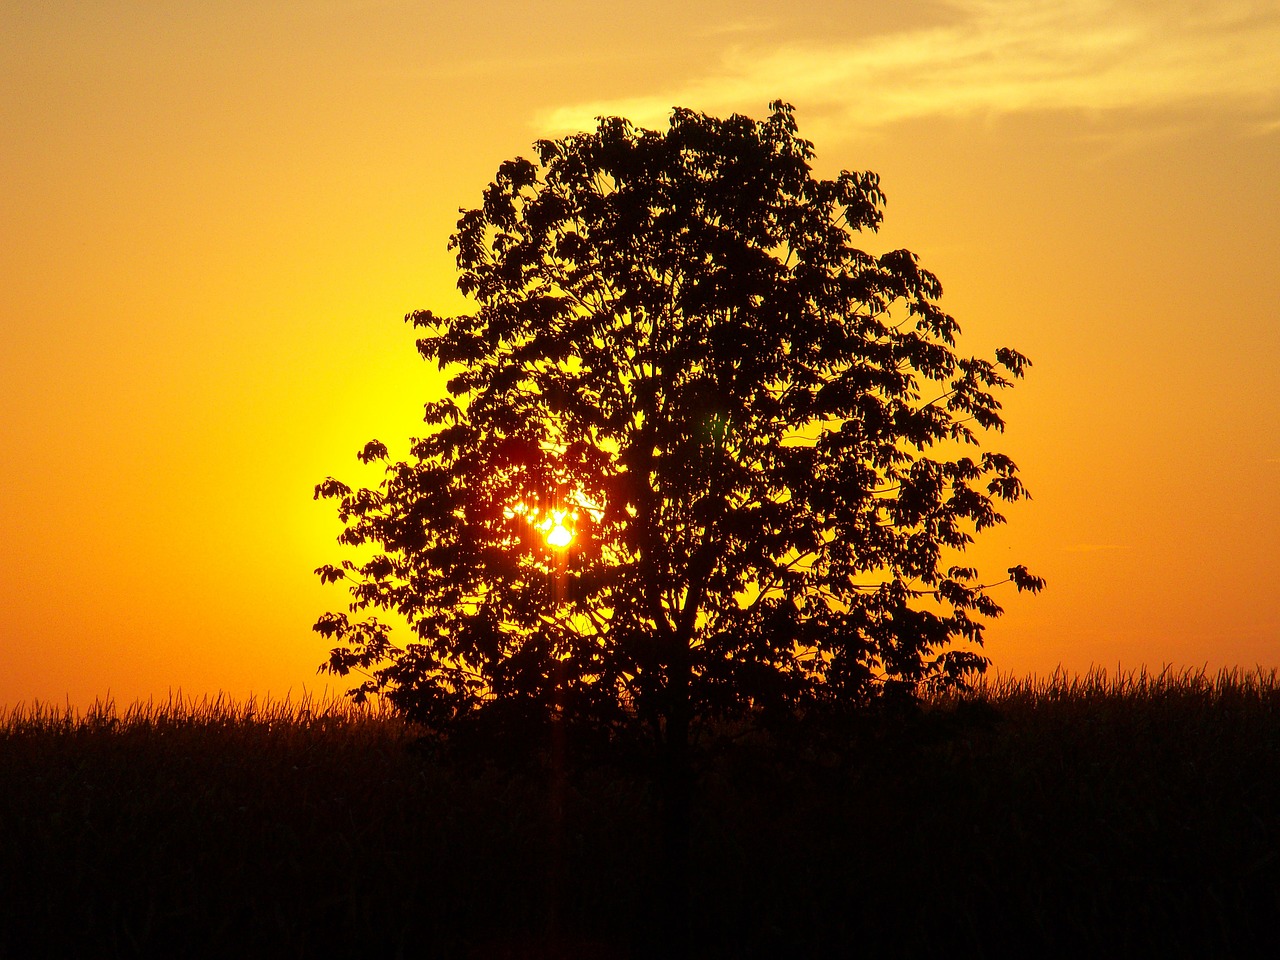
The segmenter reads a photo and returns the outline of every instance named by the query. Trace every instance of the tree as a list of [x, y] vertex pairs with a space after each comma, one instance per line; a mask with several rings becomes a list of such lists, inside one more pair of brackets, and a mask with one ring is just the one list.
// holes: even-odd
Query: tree
[[[443, 318], [423, 309], [410, 314], [421, 356], [449, 373], [448, 395], [426, 404], [427, 435], [411, 442], [411, 459], [391, 462], [386, 445], [371, 440], [359, 459], [389, 461], [380, 487], [355, 490], [329, 477], [315, 495], [337, 500], [344, 544], [373, 546], [373, 558], [318, 568], [323, 581], [350, 580], [353, 612], [396, 611], [415, 635], [397, 646], [381, 621], [325, 613], [314, 628], [336, 644], [322, 670], [366, 675], [351, 695], [384, 694], [410, 717], [445, 731], [476, 718], [589, 723], [609, 731], [644, 730], [663, 754], [671, 926], [677, 943], [686, 899], [690, 736], [694, 722], [721, 717], [788, 717], [848, 709], [884, 695], [915, 696], [924, 686], [962, 686], [988, 662], [972, 649], [1000, 608], [960, 556], [977, 532], [1003, 521], [995, 506], [1026, 495], [1010, 458], [974, 448], [1004, 424], [994, 392], [1021, 376], [1029, 361], [1009, 348], [986, 360], [956, 353], [957, 322], [938, 305], [942, 286], [905, 250], [873, 256], [853, 245], [858, 232], [877, 229], [884, 200], [875, 174], [843, 172], [830, 181], [811, 175], [812, 144], [798, 137], [792, 107], [778, 101], [764, 121], [675, 110], [665, 133], [602, 117], [595, 132], [536, 142], [537, 163], [520, 158], [502, 164], [477, 209], [464, 211], [452, 238], [463, 292], [479, 304], [475, 313]], [[1040, 590], [1042, 580], [1015, 565], [1007, 575], [1018, 590]]]
[[[374, 546], [372, 559], [320, 567], [322, 581], [350, 580], [354, 611], [396, 611], [414, 631], [412, 642], [397, 646], [383, 622], [325, 613], [314, 628], [337, 644], [322, 670], [365, 673], [353, 696], [381, 693], [414, 719], [443, 729], [486, 712], [573, 719], [648, 732], [680, 768], [694, 722], [715, 717], [791, 715], [857, 706], [879, 695], [964, 684], [988, 662], [971, 648], [1001, 609], [960, 555], [977, 532], [1004, 521], [995, 506], [1027, 494], [1009, 457], [979, 450], [985, 436], [1004, 427], [994, 392], [1022, 375], [1028, 360], [1009, 348], [986, 361], [956, 353], [957, 322], [938, 305], [942, 286], [905, 250], [873, 256], [853, 245], [858, 232], [877, 229], [884, 200], [875, 174], [843, 172], [829, 181], [812, 176], [813, 145], [798, 136], [792, 107], [777, 101], [764, 121], [675, 110], [665, 133], [602, 117], [595, 132], [536, 142], [537, 159], [503, 162], [478, 208], [464, 211], [452, 238], [463, 292], [479, 304], [475, 313], [445, 318], [421, 309], [410, 314], [421, 356], [449, 373], [448, 395], [426, 404], [427, 435], [412, 442], [410, 459], [391, 462], [386, 445], [371, 440], [359, 459], [389, 461], [380, 487], [355, 490], [329, 477], [315, 495], [337, 500], [344, 544]], [[1017, 565], [1007, 575], [1017, 589], [1037, 591], [1044, 583]]]

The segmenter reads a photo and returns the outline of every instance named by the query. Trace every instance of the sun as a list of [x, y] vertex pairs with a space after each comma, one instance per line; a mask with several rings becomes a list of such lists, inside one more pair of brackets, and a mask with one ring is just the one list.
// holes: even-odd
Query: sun
[[[552, 511], [554, 520], [544, 520], [544, 526], [550, 521], [552, 525], [549, 530], [544, 530], [546, 542], [551, 546], [557, 548], [567, 547], [573, 541], [573, 532], [564, 525], [565, 515], [563, 511]], [[576, 510], [573, 516], [576, 520]]]
[[580, 514], [577, 509], [560, 509], [554, 508], [545, 510], [519, 502], [504, 510], [504, 515], [509, 519], [519, 516], [524, 517], [535, 530], [541, 535], [548, 546], [558, 550], [566, 549], [573, 541]]

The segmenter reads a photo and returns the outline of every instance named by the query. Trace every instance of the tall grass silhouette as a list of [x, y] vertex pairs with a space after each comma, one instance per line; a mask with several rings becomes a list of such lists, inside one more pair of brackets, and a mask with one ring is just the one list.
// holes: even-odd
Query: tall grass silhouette
[[[694, 949], [708, 957], [838, 956], [864, 949], [891, 956], [1131, 954], [1181, 956], [1265, 956], [1280, 901], [1280, 681], [1275, 672], [1166, 672], [988, 679], [974, 694], [930, 700], [919, 713], [790, 736], [713, 730], [700, 755], [693, 835]], [[652, 847], [658, 828], [644, 755], [578, 763], [566, 783], [560, 941], [546, 941], [544, 896], [550, 850], [545, 757], [443, 747], [384, 709], [335, 702], [174, 698], [119, 708], [109, 700], [83, 712], [41, 703], [0, 713], [0, 956], [214, 956], [235, 951], [300, 956], [377, 951], [394, 955], [641, 957], [649, 953], [659, 862]]]

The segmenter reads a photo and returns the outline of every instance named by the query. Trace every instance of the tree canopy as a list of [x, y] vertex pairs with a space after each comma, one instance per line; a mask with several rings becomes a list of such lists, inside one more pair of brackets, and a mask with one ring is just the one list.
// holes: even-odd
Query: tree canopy
[[[786, 714], [859, 705], [886, 691], [912, 694], [929, 685], [962, 685], [988, 663], [973, 647], [1001, 608], [962, 555], [976, 533], [1004, 521], [997, 506], [1026, 496], [1014, 462], [982, 445], [1004, 426], [996, 393], [1022, 375], [1029, 361], [1011, 348], [984, 360], [957, 352], [958, 323], [940, 307], [941, 285], [908, 250], [866, 254], [855, 242], [881, 223], [884, 199], [875, 173], [846, 171], [827, 181], [812, 175], [813, 144], [799, 137], [792, 106], [775, 101], [766, 120], [674, 110], [667, 131], [642, 129], [619, 117], [601, 118], [595, 131], [535, 143], [536, 158], [505, 161], [476, 209], [464, 210], [450, 244], [474, 312], [445, 318], [421, 309], [405, 318], [422, 332], [417, 351], [448, 375], [447, 394], [425, 404], [426, 432], [399, 461], [375, 440], [359, 458], [387, 461], [380, 486], [355, 490], [330, 477], [315, 492], [337, 501], [342, 544], [371, 546], [372, 558], [322, 566], [321, 580], [351, 585], [351, 613], [325, 613], [314, 628], [336, 644], [322, 670], [365, 674], [352, 695], [384, 694], [413, 717], [438, 727], [506, 706], [684, 737], [697, 717]], [[395, 640], [378, 611], [399, 613], [413, 631], [407, 642]], [[1043, 581], [1017, 565], [1000, 581], [1035, 592]]]

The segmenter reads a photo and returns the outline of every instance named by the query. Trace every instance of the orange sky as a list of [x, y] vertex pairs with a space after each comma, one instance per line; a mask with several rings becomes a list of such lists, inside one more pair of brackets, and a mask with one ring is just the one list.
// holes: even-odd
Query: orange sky
[[0, 707], [35, 698], [85, 704], [109, 692], [122, 702], [168, 691], [293, 694], [325, 687], [314, 671], [326, 649], [309, 624], [345, 597], [317, 583], [310, 570], [340, 557], [331, 505], [311, 501], [312, 486], [329, 474], [360, 481], [354, 452], [372, 436], [401, 453], [439, 379], [415, 356], [405, 311], [462, 309], [446, 244], [460, 205], [475, 205], [499, 162], [607, 112], [658, 125], [672, 105], [761, 116], [774, 97], [792, 101], [824, 175], [845, 167], [878, 171], [889, 199], [885, 230], [871, 247], [908, 246], [941, 278], [972, 353], [1009, 343], [1035, 361], [1028, 380], [1005, 397], [1010, 428], [1003, 442], [1035, 496], [974, 553], [987, 570], [1022, 562], [1050, 581], [1041, 597], [1006, 595], [1008, 615], [989, 630], [987, 652], [1005, 673], [1145, 665], [1280, 667], [1280, 4], [1273, 2], [974, 0], [926, 3], [729, 3], [457, 2], [224, 0], [216, 4], [49, 0], [0, 10]]

